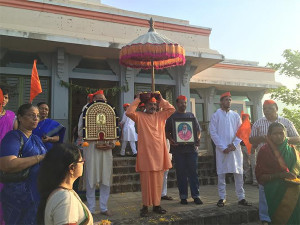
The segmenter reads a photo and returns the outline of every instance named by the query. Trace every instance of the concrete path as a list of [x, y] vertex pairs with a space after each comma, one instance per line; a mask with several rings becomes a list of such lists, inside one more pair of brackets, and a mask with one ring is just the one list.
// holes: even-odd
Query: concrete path
[[[142, 206], [141, 199], [141, 192], [134, 192], [111, 194], [108, 205], [109, 209], [114, 214], [110, 218], [99, 213], [94, 215], [94, 220], [95, 222], [107, 219], [113, 222], [114, 225], [121, 224], [191, 224], [217, 224], [225, 224], [229, 223], [240, 224], [258, 224], [258, 189], [256, 186], [248, 185], [244, 185], [246, 196], [246, 200], [254, 204], [252, 207], [239, 206], [237, 203], [237, 198], [235, 194], [234, 184], [227, 184], [227, 203], [224, 208], [220, 208], [215, 205], [219, 198], [216, 185], [208, 185], [200, 186], [200, 197], [204, 204], [202, 205], [195, 205], [192, 198], [188, 198], [189, 205], [182, 205], [181, 206], [177, 188], [172, 188], [168, 189], [168, 195], [174, 198], [172, 201], [162, 200], [160, 205], [167, 210], [167, 214], [161, 216], [153, 213], [152, 211], [152, 207], [149, 208], [150, 213], [150, 217], [144, 218], [140, 218], [139, 211]], [[97, 205], [99, 208], [99, 203], [97, 200]]]

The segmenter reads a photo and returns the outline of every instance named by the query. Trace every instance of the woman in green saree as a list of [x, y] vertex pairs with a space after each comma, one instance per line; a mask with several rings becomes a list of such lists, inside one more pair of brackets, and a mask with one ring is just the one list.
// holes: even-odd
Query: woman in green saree
[[258, 182], [264, 186], [269, 211], [269, 215], [272, 221], [272, 224], [288, 224], [292, 225], [300, 224], [300, 183], [298, 178], [300, 174], [300, 152], [292, 146], [288, 144], [288, 140], [286, 137], [286, 130], [283, 124], [277, 122], [270, 124], [267, 137], [267, 144], [262, 147], [257, 156], [256, 175]]

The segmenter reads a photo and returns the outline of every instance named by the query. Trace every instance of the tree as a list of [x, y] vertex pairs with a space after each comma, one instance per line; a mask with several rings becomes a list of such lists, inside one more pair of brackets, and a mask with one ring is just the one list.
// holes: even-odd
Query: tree
[[[299, 81], [296, 85], [296, 89], [288, 89], [287, 87], [283, 86], [276, 89], [271, 89], [271, 97], [281, 101], [287, 105], [283, 110], [283, 117], [287, 118], [293, 122], [299, 134], [300, 131], [300, 52], [296, 50], [286, 49], [282, 55], [286, 61], [283, 63], [278, 63], [276, 64], [272, 63], [268, 63], [267, 66], [272, 68], [278, 71], [280, 75], [284, 75], [297, 78]], [[294, 106], [293, 108], [289, 108], [289, 106]]]

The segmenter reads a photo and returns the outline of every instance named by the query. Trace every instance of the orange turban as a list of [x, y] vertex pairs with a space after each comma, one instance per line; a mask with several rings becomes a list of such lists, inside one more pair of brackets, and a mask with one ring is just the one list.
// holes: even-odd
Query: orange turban
[[275, 101], [270, 99], [271, 100], [265, 100], [263, 104], [263, 105], [276, 104], [276, 102]]
[[157, 102], [156, 98], [153, 97], [149, 99], [149, 102], [152, 103], [156, 103]]
[[231, 97], [231, 93], [230, 92], [226, 92], [224, 93], [220, 96], [220, 100], [224, 97]]
[[177, 100], [182, 100], [187, 101], [187, 97], [183, 95], [181, 95], [177, 97]]
[[141, 107], [145, 107], [145, 105], [146, 104], [142, 103], [138, 106]]
[[93, 96], [100, 94], [100, 95], [104, 95], [104, 91], [100, 89], [101, 90], [96, 91], [98, 92], [93, 93]]
[[123, 103], [123, 107], [126, 107], [131, 105], [129, 103], [125, 103], [124, 105]]

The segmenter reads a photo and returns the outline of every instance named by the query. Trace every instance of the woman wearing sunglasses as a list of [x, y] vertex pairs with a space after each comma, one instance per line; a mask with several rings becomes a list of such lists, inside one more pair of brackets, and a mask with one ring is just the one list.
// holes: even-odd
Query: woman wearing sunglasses
[[73, 183], [78, 177], [82, 176], [84, 160], [81, 155], [79, 148], [74, 145], [68, 144], [57, 144], [47, 153], [41, 166], [38, 178], [38, 188], [40, 193], [41, 199], [38, 210], [37, 217], [37, 223], [49, 225], [52, 224], [93, 224], [93, 217], [88, 209], [77, 194], [73, 189]]

